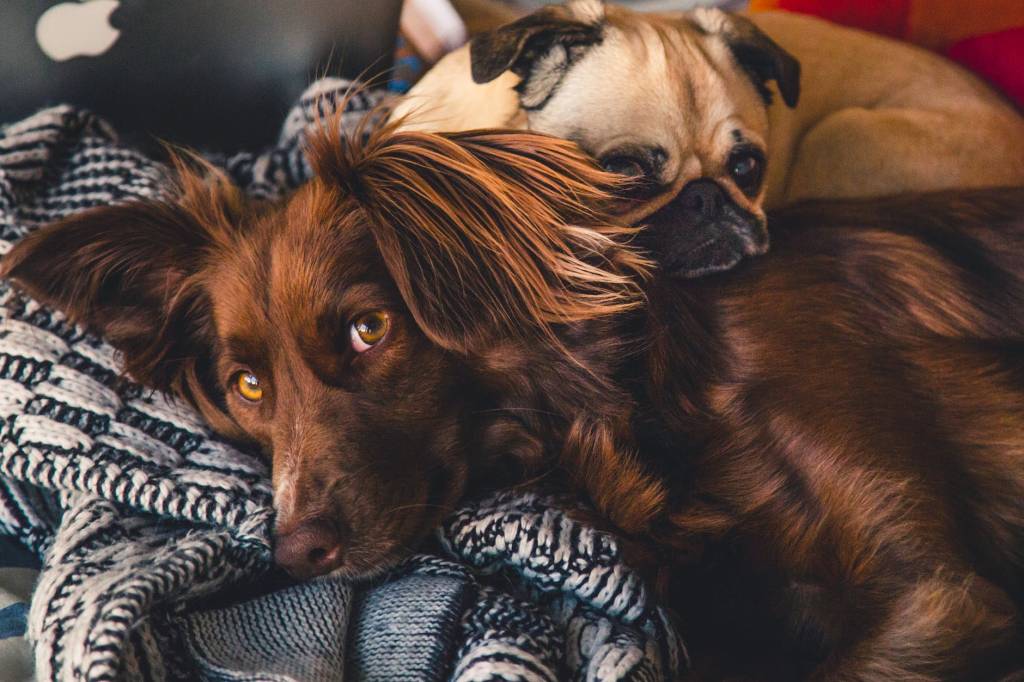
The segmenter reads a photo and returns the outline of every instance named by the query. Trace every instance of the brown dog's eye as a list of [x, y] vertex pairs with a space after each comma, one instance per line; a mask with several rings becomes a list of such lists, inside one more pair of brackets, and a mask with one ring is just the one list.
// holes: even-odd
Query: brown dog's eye
[[264, 391], [259, 378], [253, 373], [246, 371], [237, 372], [234, 383], [237, 393], [244, 399], [251, 402], [259, 402], [262, 400]]
[[374, 311], [362, 315], [353, 322], [350, 328], [350, 336], [353, 348], [358, 352], [364, 352], [382, 340], [388, 332], [390, 324], [389, 316], [384, 311]]

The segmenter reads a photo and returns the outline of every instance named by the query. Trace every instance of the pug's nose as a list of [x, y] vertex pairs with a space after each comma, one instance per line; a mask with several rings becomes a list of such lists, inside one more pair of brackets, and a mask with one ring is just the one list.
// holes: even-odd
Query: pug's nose
[[683, 188], [678, 199], [680, 207], [691, 214], [693, 218], [698, 218], [706, 220], [715, 220], [719, 218], [726, 202], [726, 196], [724, 190], [714, 181], [705, 179], [691, 182]]
[[302, 523], [291, 531], [277, 535], [275, 539], [274, 557], [275, 562], [295, 578], [304, 579], [326, 574], [340, 566], [343, 558], [342, 537], [336, 525], [322, 519], [314, 519]]

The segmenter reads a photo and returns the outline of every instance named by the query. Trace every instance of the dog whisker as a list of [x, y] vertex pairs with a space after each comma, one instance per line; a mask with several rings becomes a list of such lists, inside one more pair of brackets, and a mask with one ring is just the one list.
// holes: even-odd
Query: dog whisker
[[508, 413], [530, 413], [555, 417], [560, 416], [558, 412], [537, 408], [521, 406], [515, 407], [504, 407], [483, 409], [473, 411], [472, 414], [477, 415]]

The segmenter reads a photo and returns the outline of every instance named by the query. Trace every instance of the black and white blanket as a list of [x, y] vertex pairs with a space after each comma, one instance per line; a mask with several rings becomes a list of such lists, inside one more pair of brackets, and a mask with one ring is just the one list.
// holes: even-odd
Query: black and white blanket
[[[270, 552], [271, 494], [265, 462], [216, 438], [190, 409], [122, 378], [112, 347], [0, 281], [0, 534], [12, 535], [44, 560], [27, 619], [38, 680], [352, 680], [650, 680], [674, 678], [685, 664], [685, 651], [662, 610], [651, 604], [640, 581], [620, 560], [614, 539], [572, 522], [548, 498], [505, 493], [465, 506], [438, 530], [442, 554], [414, 556], [382, 579], [364, 584], [325, 579], [294, 585], [273, 571]], [[118, 142], [114, 131], [89, 113], [59, 106], [0, 129], [0, 252], [40, 224], [95, 205], [161, 195], [165, 168]], [[308, 91], [286, 119], [278, 145], [267, 151], [215, 159], [252, 196], [277, 197], [301, 183], [310, 173], [302, 153], [303, 135], [322, 107], [334, 107], [347, 84], [323, 80]], [[350, 99], [345, 119], [350, 125], [372, 105], [377, 94]]]

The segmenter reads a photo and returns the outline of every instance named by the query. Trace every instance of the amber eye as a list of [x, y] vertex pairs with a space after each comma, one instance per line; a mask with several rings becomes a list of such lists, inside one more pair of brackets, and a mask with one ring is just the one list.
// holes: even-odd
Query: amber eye
[[384, 311], [374, 311], [362, 315], [355, 320], [350, 327], [350, 337], [353, 348], [358, 352], [364, 352], [379, 342], [386, 336], [390, 325], [389, 317]]
[[263, 399], [264, 390], [259, 378], [251, 372], [245, 371], [241, 371], [236, 374], [234, 382], [237, 393], [244, 399], [251, 402], [259, 402]]

